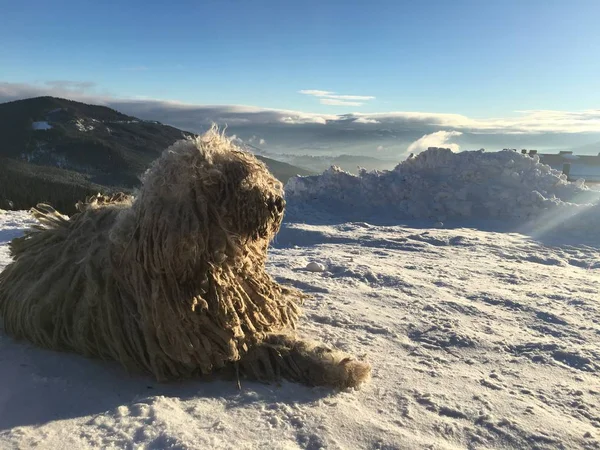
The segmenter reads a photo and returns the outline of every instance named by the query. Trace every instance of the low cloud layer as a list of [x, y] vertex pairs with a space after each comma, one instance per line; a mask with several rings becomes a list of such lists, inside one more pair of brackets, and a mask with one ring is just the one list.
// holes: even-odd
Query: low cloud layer
[[407, 153], [414, 153], [416, 154], [426, 150], [430, 147], [437, 147], [448, 148], [457, 153], [461, 148], [458, 144], [450, 142], [453, 137], [461, 136], [463, 133], [455, 131], [439, 131], [423, 136], [408, 146]]
[[[0, 102], [45, 95], [63, 97], [86, 102], [127, 108], [127, 113], [144, 115], [155, 114], [157, 120], [164, 120], [165, 116], [180, 120], [185, 115], [190, 123], [204, 124], [214, 122], [224, 125], [252, 124], [263, 125], [267, 123], [292, 125], [305, 124], [339, 125], [369, 128], [409, 127], [427, 126], [438, 130], [443, 129], [474, 133], [489, 134], [580, 133], [600, 133], [600, 108], [573, 112], [568, 111], [538, 110], [517, 111], [514, 117], [477, 119], [458, 114], [414, 112], [351, 113], [345, 114], [322, 114], [235, 105], [194, 105], [168, 101], [149, 99], [125, 99], [98, 92], [93, 82], [50, 81], [40, 85], [0, 82]], [[374, 97], [341, 95], [326, 91], [308, 90], [302, 92], [328, 101], [353, 102]]]

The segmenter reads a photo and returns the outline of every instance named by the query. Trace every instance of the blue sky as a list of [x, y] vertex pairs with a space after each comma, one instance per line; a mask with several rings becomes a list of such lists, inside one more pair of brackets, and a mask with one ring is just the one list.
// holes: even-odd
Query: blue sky
[[[598, 28], [600, 0], [551, 0], [325, 1], [265, 1], [229, 0], [193, 2], [107, 1], [31, 1], [25, 2], [0, 2], [0, 81], [35, 84], [59, 80], [95, 83], [85, 90], [120, 97], [145, 97], [199, 104], [235, 104], [332, 114], [348, 112], [417, 111], [464, 114], [473, 117], [508, 116], [519, 110], [542, 109], [573, 111], [597, 108], [600, 103], [600, 32]], [[328, 97], [298, 93], [304, 90], [328, 91]]]

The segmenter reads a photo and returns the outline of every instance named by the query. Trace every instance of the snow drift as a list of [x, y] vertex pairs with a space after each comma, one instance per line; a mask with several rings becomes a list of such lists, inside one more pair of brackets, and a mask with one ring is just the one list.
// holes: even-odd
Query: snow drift
[[581, 229], [594, 228], [600, 221], [600, 191], [589, 188], [582, 180], [568, 182], [565, 175], [539, 162], [539, 156], [530, 157], [510, 150], [488, 153], [481, 150], [453, 153], [450, 149], [430, 148], [424, 152], [399, 164], [394, 170], [368, 172], [362, 169], [356, 177], [334, 166], [319, 176], [297, 177], [290, 179], [286, 186], [286, 195], [293, 214], [300, 214], [310, 208], [360, 220], [371, 214], [385, 215], [409, 219], [431, 219], [437, 221], [465, 218], [494, 219], [511, 219], [523, 223], [546, 224], [552, 222], [554, 226], [567, 226]]

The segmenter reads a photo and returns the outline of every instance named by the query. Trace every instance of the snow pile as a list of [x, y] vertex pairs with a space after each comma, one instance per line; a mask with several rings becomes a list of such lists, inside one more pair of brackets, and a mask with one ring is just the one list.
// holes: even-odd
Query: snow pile
[[84, 121], [82, 119], [78, 119], [74, 121], [75, 125], [80, 132], [85, 132], [94, 130], [94, 126], [90, 125], [86, 125]]
[[306, 270], [310, 272], [323, 272], [325, 271], [325, 267], [323, 264], [316, 262], [313, 261], [308, 263], [305, 269]]
[[32, 125], [33, 130], [48, 130], [52, 128], [52, 127], [48, 122], [44, 121], [36, 121], [38, 122], [33, 122]]
[[[600, 192], [587, 187], [582, 180], [573, 183], [566, 181], [566, 176], [546, 165], [540, 163], [537, 155], [532, 158], [509, 150], [498, 152], [470, 151], [457, 154], [448, 149], [430, 148], [424, 152], [399, 164], [394, 170], [368, 172], [362, 169], [357, 177], [334, 166], [319, 176], [293, 177], [286, 186], [286, 194], [292, 213], [309, 207], [339, 215], [350, 215], [355, 218], [373, 214], [384, 214], [401, 218], [443, 220], [466, 218], [495, 219], [512, 219], [524, 223], [536, 220], [552, 220], [556, 217], [567, 218], [578, 217], [577, 228], [600, 223]], [[574, 220], [567, 220], [572, 227]]]

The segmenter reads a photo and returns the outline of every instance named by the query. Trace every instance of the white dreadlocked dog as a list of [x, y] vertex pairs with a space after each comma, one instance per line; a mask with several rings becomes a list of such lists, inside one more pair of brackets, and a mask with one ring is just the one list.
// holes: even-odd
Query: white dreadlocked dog
[[142, 185], [135, 197], [119, 195], [110, 198], [98, 195], [78, 204], [78, 213], [69, 218], [42, 203], [31, 211], [40, 223], [10, 244], [14, 261], [0, 273], [0, 314], [6, 334], [26, 339], [42, 347], [119, 361], [129, 370], [144, 370], [160, 381], [187, 378], [235, 367], [241, 376], [268, 382], [283, 378], [307, 384], [342, 388], [358, 386], [370, 377], [370, 364], [328, 346], [299, 338], [294, 331], [305, 294], [275, 282], [265, 269], [268, 245], [279, 230], [285, 207], [282, 185], [254, 155], [241, 150], [215, 128], [200, 137], [179, 141], [163, 152], [144, 175]]

